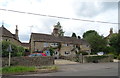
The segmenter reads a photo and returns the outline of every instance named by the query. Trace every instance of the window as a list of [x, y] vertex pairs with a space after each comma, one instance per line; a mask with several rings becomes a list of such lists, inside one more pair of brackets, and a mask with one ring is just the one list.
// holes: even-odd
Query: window
[[69, 46], [73, 47], [73, 45], [71, 43]]
[[48, 43], [44, 43], [44, 47], [48, 47]]
[[68, 44], [64, 44], [64, 46], [70, 46]]
[[67, 55], [71, 53], [66, 51], [65, 50], [65, 54], [67, 54]]
[[52, 43], [49, 45], [54, 46], [58, 46], [58, 43]]

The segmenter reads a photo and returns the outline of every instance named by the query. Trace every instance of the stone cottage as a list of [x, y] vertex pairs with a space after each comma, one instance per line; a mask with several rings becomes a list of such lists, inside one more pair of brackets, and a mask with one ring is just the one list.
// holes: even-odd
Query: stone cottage
[[24, 50], [29, 50], [29, 46], [30, 48], [29, 43], [22, 43], [19, 39], [18, 32], [19, 34], [18, 26], [16, 24], [15, 34], [12, 34], [9, 30], [4, 27], [4, 26], [3, 24], [0, 28], [0, 42], [3, 41], [8, 41], [13, 43], [18, 46], [22, 46], [26, 49]]
[[21, 43], [18, 36], [18, 28], [16, 24], [15, 34], [13, 34], [8, 30], [7, 30], [4, 26], [3, 24], [0, 28], [1, 36], [0, 37], [0, 41], [4, 41], [2, 40], [7, 41], [14, 42], [15, 45], [21, 45]]
[[55, 55], [59, 56], [60, 55], [65, 56], [74, 55], [75, 53], [73, 49], [77, 47], [78, 45], [81, 49], [81, 50], [89, 53], [91, 52], [90, 45], [89, 43], [84, 40], [71, 37], [64, 36], [64, 33], [59, 22], [58, 21], [57, 25], [55, 25], [52, 33], [50, 34], [35, 33], [31, 33], [30, 41], [30, 45], [31, 53], [37, 51], [44, 51], [49, 49], [50, 48], [54, 48], [55, 54]]

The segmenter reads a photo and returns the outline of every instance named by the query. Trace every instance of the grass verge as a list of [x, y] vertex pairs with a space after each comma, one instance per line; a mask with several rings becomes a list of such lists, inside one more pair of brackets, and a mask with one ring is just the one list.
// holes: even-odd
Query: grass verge
[[12, 66], [8, 67], [3, 67], [2, 70], [2, 74], [8, 74], [17, 73], [30, 72], [34, 72], [35, 71], [35, 67], [31, 67], [21, 66]]
[[54, 72], [58, 70], [58, 67], [56, 66], [45, 66], [37, 67], [33, 67], [19, 66], [9, 66], [11, 67], [6, 67], [0, 68], [1, 71], [2, 69], [2, 74], [23, 74], [36, 73], [41, 73]]

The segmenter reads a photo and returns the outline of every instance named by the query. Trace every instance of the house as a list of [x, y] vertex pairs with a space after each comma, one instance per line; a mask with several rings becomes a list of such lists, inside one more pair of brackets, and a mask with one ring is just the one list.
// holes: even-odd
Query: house
[[54, 55], [57, 56], [61, 55], [64, 56], [75, 55], [75, 50], [79, 51], [78, 50], [74, 48], [80, 47], [81, 51], [87, 52], [90, 53], [91, 51], [90, 44], [86, 41], [82, 39], [73, 38], [73, 37], [64, 36], [64, 33], [62, 27], [58, 21], [57, 25], [54, 25], [54, 28], [52, 33], [50, 34], [35, 33], [31, 33], [31, 35], [29, 43], [23, 43], [19, 40], [18, 33], [18, 27], [16, 24], [15, 34], [13, 34], [2, 25], [2, 27], [0, 27], [0, 32], [3, 34], [0, 34], [1, 35], [0, 38], [1, 42], [3, 40], [7, 41], [14, 42], [15, 45], [22, 46], [24, 47], [27, 53], [25, 54], [28, 55], [29, 53], [29, 48], [31, 53], [36, 52], [44, 52], [44, 51], [48, 52], [50, 48], [54, 49], [54, 53], [55, 51]]
[[112, 36], [117, 34], [118, 33], [113, 33], [113, 28], [110, 28], [109, 35], [104, 38], [105, 40], [106, 38], [108, 45], [107, 43], [107, 46], [111, 46], [109, 44], [110, 43], [110, 39]]
[[[4, 27], [4, 26], [3, 24], [0, 28], [0, 41], [8, 41], [13, 43], [18, 46], [23, 46], [25, 48], [25, 52], [30, 52], [29, 51], [30, 46], [29, 43], [24, 43], [19, 40], [18, 31], [19, 33], [18, 28], [18, 26], [16, 24], [15, 34], [12, 34], [9, 30]], [[26, 54], [28, 55], [30, 53]]]
[[82, 49], [81, 50], [89, 53], [91, 52], [90, 45], [89, 43], [84, 40], [71, 37], [64, 36], [64, 33], [59, 22], [58, 21], [57, 25], [55, 25], [52, 33], [50, 34], [35, 33], [31, 33], [30, 41], [30, 45], [31, 53], [34, 52], [39, 51], [43, 51], [51, 49], [49, 48], [54, 48], [55, 54], [55, 55], [59, 56], [60, 55], [64, 56], [75, 55], [75, 52], [72, 50], [78, 46]]
[[7, 41], [14, 42], [15, 45], [21, 45], [21, 43], [18, 36], [18, 26], [16, 24], [15, 34], [13, 34], [8, 30], [4, 27], [4, 26], [3, 24], [0, 28], [1, 36], [0, 37], [0, 41], [4, 41], [2, 40]]

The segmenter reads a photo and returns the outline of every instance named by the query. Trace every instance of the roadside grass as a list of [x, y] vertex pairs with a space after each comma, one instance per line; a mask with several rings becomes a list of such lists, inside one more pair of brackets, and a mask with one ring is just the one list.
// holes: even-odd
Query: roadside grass
[[42, 66], [37, 69], [43, 69], [54, 70], [58, 70], [58, 67], [56, 66]]
[[35, 67], [31, 67], [21, 66], [12, 66], [8, 67], [3, 67], [2, 70], [3, 75], [4, 74], [17, 73], [30, 72], [34, 72], [35, 71]]
[[[5, 74], [19, 74], [29, 72], [33, 72], [33, 73], [37, 71], [39, 72], [40, 71], [40, 72], [44, 72], [45, 69], [47, 72], [56, 71], [58, 70], [58, 67], [56, 66], [46, 66], [36, 67], [32, 66], [34, 67], [21, 66], [9, 66], [11, 67], [6, 67], [0, 68], [0, 73]], [[39, 71], [38, 71], [38, 70], [39, 70]]]

